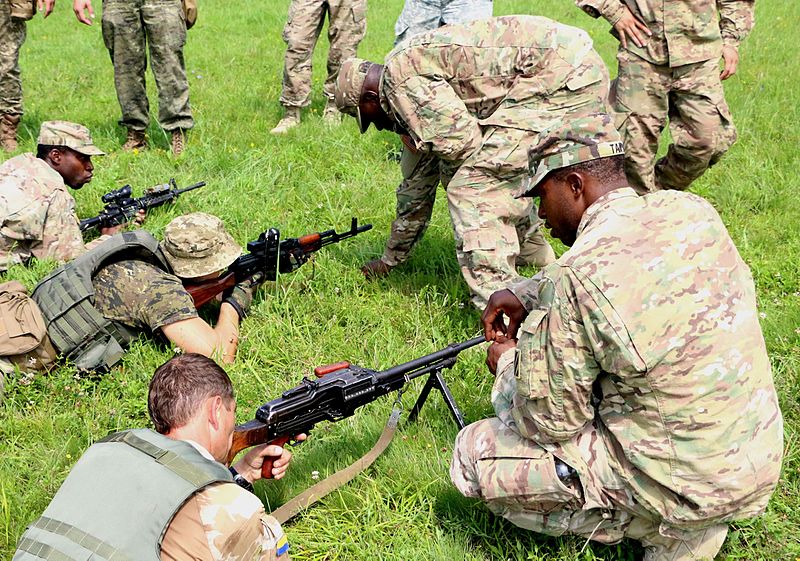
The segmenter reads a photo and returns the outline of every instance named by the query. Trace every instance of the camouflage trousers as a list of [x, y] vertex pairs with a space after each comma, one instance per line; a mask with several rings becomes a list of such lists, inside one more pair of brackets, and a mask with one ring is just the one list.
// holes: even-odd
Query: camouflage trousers
[[[663, 529], [657, 516], [648, 511], [637, 502], [623, 480], [616, 475], [609, 464], [606, 447], [596, 427], [590, 425], [570, 441], [557, 444], [542, 445], [524, 438], [498, 418], [494, 417], [471, 424], [461, 431], [456, 438], [450, 472], [451, 480], [463, 495], [482, 499], [492, 512], [507, 519], [519, 527], [552, 536], [571, 534], [606, 544], [616, 544], [625, 537], [638, 540], [645, 546], [645, 561], [671, 561], [712, 560], [723, 544], [728, 526], [720, 524], [703, 530], [681, 531]], [[559, 477], [557, 464], [572, 467], [579, 476]]]
[[[673, 68], [648, 62], [624, 49], [618, 51], [619, 74], [611, 97], [620, 122], [618, 127], [623, 138], [626, 154], [626, 174], [631, 185], [641, 194], [659, 189], [685, 189], [707, 169], [718, 161], [735, 141], [736, 132], [719, 77], [719, 61], [715, 59]], [[673, 143], [664, 157], [654, 164], [660, 137], [668, 119]]]
[[26, 38], [26, 24], [24, 20], [11, 17], [9, 0], [0, 0], [0, 114], [10, 114], [21, 115], [23, 111], [22, 102], [22, 88], [20, 76], [19, 57], [20, 49]]
[[186, 28], [181, 0], [104, 0], [103, 5], [102, 23], [103, 37], [114, 67], [115, 86], [122, 113], [121, 125], [136, 131], [144, 131], [149, 123], [149, 103], [147, 98], [145, 75], [149, 50], [150, 63], [156, 82], [158, 93], [158, 121], [165, 130], [188, 129], [194, 125], [189, 102], [189, 87], [185, 69], [183, 50], [186, 39]]
[[480, 19], [492, 18], [493, 0], [406, 0], [402, 11], [395, 25], [395, 46], [407, 39], [423, 32], [432, 30], [444, 25], [464, 23]]
[[326, 13], [328, 17], [328, 31], [329, 49], [327, 61], [327, 76], [324, 86], [324, 95], [329, 100], [333, 100], [335, 81], [343, 61], [356, 55], [357, 48], [366, 33], [366, 18], [367, 4], [366, 0], [292, 0], [283, 34], [283, 38], [287, 45], [280, 102], [284, 107], [306, 107], [310, 102], [313, 52], [325, 21]]

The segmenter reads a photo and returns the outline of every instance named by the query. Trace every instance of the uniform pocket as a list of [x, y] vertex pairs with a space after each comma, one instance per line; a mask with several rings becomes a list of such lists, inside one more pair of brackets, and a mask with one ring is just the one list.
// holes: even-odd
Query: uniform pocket
[[367, 7], [365, 2], [356, 2], [352, 7], [352, 14], [354, 22], [359, 23], [365, 20], [366, 18]]
[[481, 229], [472, 229], [464, 231], [463, 236], [463, 251], [468, 252], [478, 250], [483, 250], [494, 249], [497, 244], [497, 238], [493, 232]]
[[518, 393], [530, 399], [547, 398], [550, 394], [550, 378], [553, 374], [548, 372], [546, 352], [550, 352], [544, 344], [545, 330], [539, 328], [547, 319], [547, 311], [538, 309], [530, 313], [521, 327], [522, 333], [519, 337], [516, 360], [515, 371]]

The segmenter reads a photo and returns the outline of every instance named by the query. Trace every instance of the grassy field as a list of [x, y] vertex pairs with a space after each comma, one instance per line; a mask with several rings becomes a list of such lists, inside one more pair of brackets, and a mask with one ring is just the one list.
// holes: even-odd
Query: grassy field
[[[315, 94], [301, 126], [280, 138], [267, 134], [282, 114], [278, 102], [284, 45], [280, 38], [289, 0], [249, 4], [207, 0], [201, 4], [199, 23], [189, 34], [186, 56], [196, 125], [183, 158], [171, 159], [167, 139], [154, 122], [148, 131], [153, 149], [134, 155], [117, 151], [123, 141], [110, 61], [102, 43], [99, 20], [90, 29], [76, 23], [67, 0], [61, 0], [53, 17], [31, 22], [22, 55], [26, 106], [20, 150], [32, 151], [41, 121], [62, 118], [86, 124], [109, 156], [96, 159], [95, 180], [76, 195], [80, 217], [97, 212], [103, 192], [131, 182], [136, 192], [175, 176], [180, 185], [205, 179], [209, 185], [182, 198], [174, 207], [153, 212], [145, 226], [158, 235], [172, 217], [198, 209], [218, 214], [242, 245], [273, 225], [290, 237], [332, 227], [347, 228], [351, 215], [376, 226], [371, 232], [322, 252], [315, 262], [263, 289], [243, 327], [238, 361], [229, 370], [238, 393], [240, 421], [251, 418], [258, 405], [294, 385], [316, 365], [346, 359], [368, 367], [384, 368], [478, 334], [479, 320], [457, 268], [447, 210], [440, 196], [432, 225], [410, 261], [385, 281], [366, 283], [357, 269], [365, 260], [380, 255], [392, 216], [399, 166], [387, 158], [399, 145], [395, 137], [372, 130], [361, 137], [352, 118], [331, 129], [321, 122], [325, 38], [315, 57]], [[759, 293], [762, 322], [786, 421], [786, 451], [782, 481], [764, 517], [734, 525], [720, 559], [800, 559], [800, 451], [798, 444], [800, 381], [800, 204], [797, 149], [800, 144], [799, 56], [791, 41], [800, 13], [797, 2], [762, 0], [757, 3], [757, 27], [742, 48], [740, 72], [726, 84], [727, 96], [739, 130], [739, 139], [726, 158], [693, 186], [694, 191], [710, 199], [720, 212], [754, 274]], [[572, 537], [549, 539], [521, 530], [493, 516], [480, 503], [462, 498], [449, 483], [448, 467], [456, 430], [440, 400], [434, 394], [415, 425], [407, 425], [385, 455], [367, 472], [286, 526], [295, 560], [635, 560], [642, 552], [631, 542], [607, 548]], [[119, 368], [101, 378], [81, 378], [66, 367], [46, 377], [9, 379], [0, 412], [0, 558], [10, 558], [23, 528], [42, 512], [77, 458], [91, 443], [111, 431], [147, 425], [145, 395], [152, 371], [173, 353], [144, 340], [134, 345]], [[312, 471], [329, 474], [364, 454], [377, 436], [393, 401], [387, 398], [342, 423], [320, 426], [299, 450], [287, 479], [256, 486], [270, 509], [312, 484]], [[447, 378], [469, 421], [489, 416], [491, 377], [484, 368], [482, 348], [465, 352]], [[496, 0], [495, 14], [537, 13], [589, 29], [613, 74], [615, 43], [603, 22], [590, 19], [568, 1]], [[368, 30], [359, 54], [380, 61], [393, 43], [393, 25], [403, 0], [371, 0]], [[53, 266], [39, 263], [33, 270], [16, 268], [9, 274], [31, 286]]]

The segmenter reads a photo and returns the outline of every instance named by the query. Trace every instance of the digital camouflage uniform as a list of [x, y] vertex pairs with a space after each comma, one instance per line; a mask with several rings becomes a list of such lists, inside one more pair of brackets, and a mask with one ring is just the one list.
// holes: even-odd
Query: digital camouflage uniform
[[[512, 16], [486, 19], [459, 26], [449, 26], [411, 38], [387, 56], [381, 84], [381, 104], [410, 133], [419, 151], [439, 157], [449, 165], [451, 175], [443, 178], [455, 235], [458, 260], [476, 306], [482, 309], [492, 292], [520, 279], [515, 269], [522, 245], [537, 235], [538, 224], [531, 222], [532, 201], [512, 198], [525, 176], [528, 148], [544, 128], [562, 119], [604, 110], [609, 83], [606, 69], [586, 32], [539, 16]], [[404, 234], [409, 241], [419, 237], [420, 222], [410, 223]]]
[[[381, 260], [392, 267], [407, 261], [413, 247], [422, 236], [430, 220], [436, 196], [436, 190], [442, 178], [446, 180], [453, 175], [455, 170], [447, 170], [447, 163], [430, 154], [424, 156], [418, 164], [410, 169], [403, 166], [403, 179], [396, 191], [397, 205], [397, 218], [393, 221], [389, 238]], [[491, 0], [407, 0], [395, 26], [395, 46], [421, 33], [433, 30], [444, 25], [458, 24], [491, 17], [493, 4]], [[413, 158], [405, 146], [401, 159]]]
[[[626, 147], [626, 174], [631, 185], [640, 193], [661, 189], [685, 189], [709, 167], [717, 162], [735, 141], [736, 132], [722, 87], [719, 63], [723, 45], [736, 48], [752, 29], [754, 18], [754, 0], [681, 0], [670, 2], [651, 0], [576, 0], [577, 5], [594, 17], [602, 16], [613, 25], [622, 17], [626, 5], [652, 32], [644, 48], [637, 47], [629, 38], [626, 49], [620, 45], [618, 56], [619, 70], [612, 99], [620, 120], [618, 124]], [[668, 119], [672, 143], [667, 154], [654, 165], [659, 139]]]
[[342, 62], [356, 54], [357, 48], [366, 33], [366, 24], [367, 0], [292, 0], [283, 32], [283, 39], [287, 45], [280, 102], [284, 107], [304, 107], [310, 104], [310, 98], [312, 71], [312, 55], [327, 15], [329, 47], [327, 62], [327, 76], [324, 87], [325, 98], [332, 100], [334, 96], [334, 84]]
[[149, 122], [149, 106], [145, 84], [145, 74], [149, 52], [150, 63], [158, 88], [158, 121], [165, 130], [170, 131], [190, 129], [194, 126], [189, 101], [189, 88], [184, 62], [183, 49], [186, 39], [186, 26], [181, 0], [104, 0], [102, 18], [103, 37], [114, 67], [115, 86], [122, 113], [120, 124], [132, 131], [144, 132]]
[[[782, 451], [782, 420], [758, 317], [753, 279], [716, 212], [708, 202], [689, 193], [661, 192], [639, 197], [630, 187], [611, 191], [594, 202], [583, 215], [575, 244], [557, 261], [544, 270], [536, 302], [526, 302], [532, 310], [521, 326], [517, 347], [501, 356], [492, 398], [497, 417], [472, 424], [458, 435], [451, 471], [452, 480], [465, 495], [483, 498], [494, 512], [523, 527], [553, 536], [569, 532], [606, 543], [616, 543], [624, 536], [640, 540], [647, 549], [646, 560], [712, 559], [724, 540], [727, 522], [762, 513], [779, 479]], [[578, 482], [557, 478], [555, 458], [576, 470]]]
[[9, 0], [0, 0], [0, 115], [21, 115], [23, 111], [22, 100], [22, 91], [19, 62], [19, 53], [26, 36], [26, 25], [24, 19], [12, 18]]

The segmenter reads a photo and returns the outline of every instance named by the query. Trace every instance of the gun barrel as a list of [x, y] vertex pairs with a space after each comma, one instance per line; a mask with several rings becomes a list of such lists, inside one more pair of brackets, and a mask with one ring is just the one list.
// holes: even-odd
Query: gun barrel
[[383, 379], [388, 379], [407, 374], [430, 365], [447, 359], [456, 357], [462, 351], [477, 345], [485, 341], [485, 337], [480, 336], [464, 342], [452, 344], [443, 349], [428, 355], [413, 360], [393, 367], [378, 373], [378, 376]]
[[174, 192], [175, 197], [176, 196], [182, 193], [196, 189], [200, 188], [206, 185], [206, 181], [201, 181], [187, 187], [179, 189], [175, 191]]
[[96, 227], [100, 226], [102, 222], [101, 215], [97, 216], [81, 220], [80, 219], [79, 227], [81, 232], [84, 232]]

